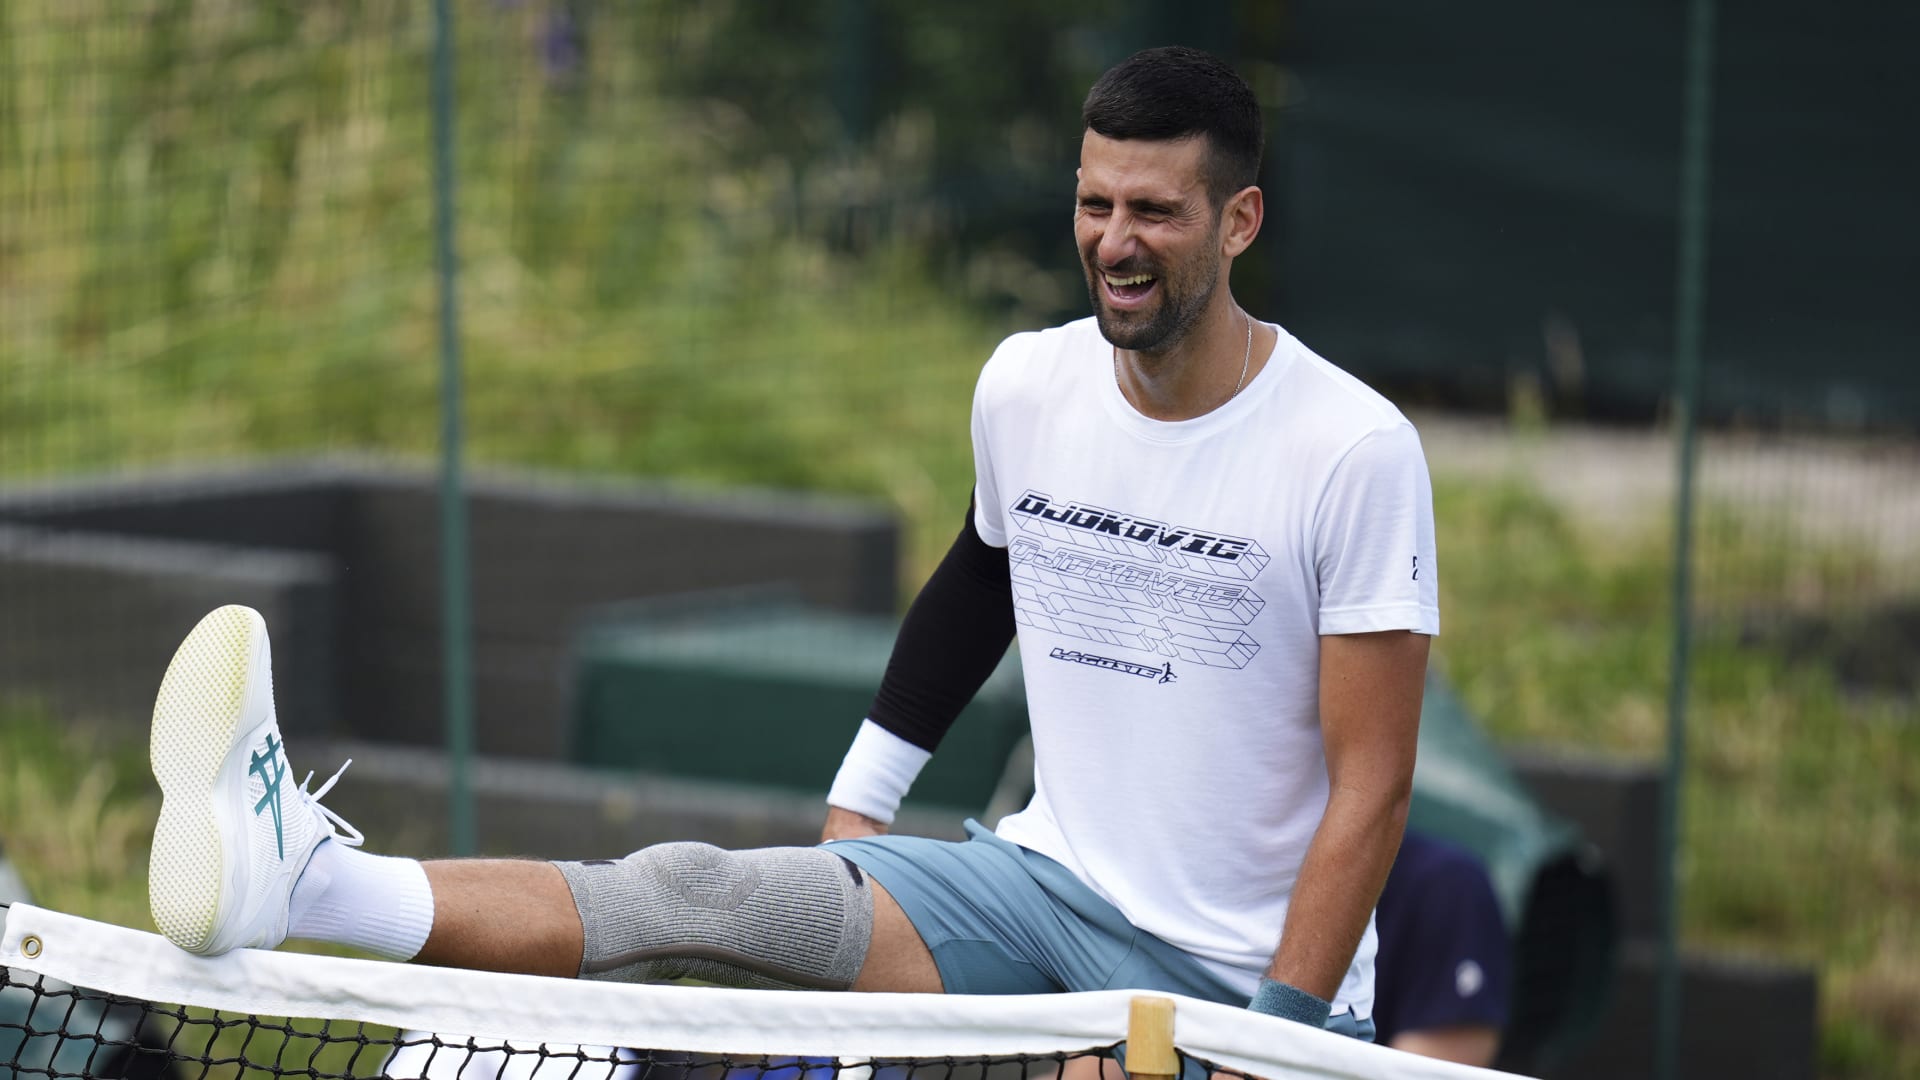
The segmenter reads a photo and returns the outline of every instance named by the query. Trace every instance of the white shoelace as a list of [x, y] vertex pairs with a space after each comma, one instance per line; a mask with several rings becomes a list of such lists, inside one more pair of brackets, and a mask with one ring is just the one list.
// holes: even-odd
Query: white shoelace
[[306, 790], [315, 773], [311, 769], [299, 786], [299, 790], [333, 827], [333, 836], [348, 846], [359, 847], [365, 842], [363, 834], [332, 809], [321, 804], [319, 800], [334, 786], [352, 762], [351, 758], [345, 760], [338, 770], [316, 790], [310, 793]]

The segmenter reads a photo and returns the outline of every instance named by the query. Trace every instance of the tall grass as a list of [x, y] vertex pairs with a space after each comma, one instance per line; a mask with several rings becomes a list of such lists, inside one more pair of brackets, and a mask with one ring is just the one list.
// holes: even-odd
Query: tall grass
[[[437, 437], [436, 283], [431, 262], [426, 27], [418, 4], [245, 5], [159, 1], [143, 5], [25, 3], [0, 8], [0, 138], [12, 138], [0, 177], [0, 276], [8, 295], [0, 336], [0, 476], [321, 450], [428, 455]], [[963, 509], [970, 469], [964, 430], [973, 374], [1005, 324], [964, 302], [984, 282], [1025, 281], [1020, 265], [941, 259], [923, 241], [938, 215], [932, 204], [871, 205], [874, 190], [921, 188], [929, 155], [925, 117], [899, 119], [828, 169], [750, 154], [752, 118], [657, 93], [668, 52], [629, 44], [657, 35], [697, 36], [701, 22], [671, 4], [612, 5], [596, 15], [593, 63], [555, 72], [541, 41], [550, 5], [476, 5], [461, 18], [459, 185], [468, 432], [476, 459], [711, 483], [798, 486], [877, 495], [916, 514]]]

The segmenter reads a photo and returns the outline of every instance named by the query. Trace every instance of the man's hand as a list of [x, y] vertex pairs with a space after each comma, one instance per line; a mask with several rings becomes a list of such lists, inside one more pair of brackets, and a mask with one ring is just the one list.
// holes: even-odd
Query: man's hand
[[853, 811], [830, 805], [821, 837], [823, 842], [827, 841], [885, 835], [888, 831], [887, 824]]

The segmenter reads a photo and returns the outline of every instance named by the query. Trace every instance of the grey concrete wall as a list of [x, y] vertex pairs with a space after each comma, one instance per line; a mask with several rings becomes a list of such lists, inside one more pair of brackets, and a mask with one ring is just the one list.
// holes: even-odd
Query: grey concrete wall
[[338, 554], [344, 500], [351, 487], [378, 473], [367, 465], [321, 459], [284, 462], [249, 468], [224, 467], [199, 470], [161, 470], [0, 488], [0, 522], [46, 526], [63, 530], [148, 538], [199, 541], [231, 546]]
[[[170, 651], [204, 611], [227, 602], [249, 603], [267, 614], [280, 669], [304, 668], [277, 682], [288, 733], [312, 731], [428, 746], [443, 742], [438, 490], [431, 472], [325, 458], [196, 472], [174, 471], [0, 489], [0, 526], [22, 530], [0, 552], [0, 693], [28, 695], [121, 725], [142, 725]], [[567, 665], [574, 632], [598, 607], [692, 589], [782, 585], [829, 609], [892, 614], [896, 606], [897, 525], [882, 509], [850, 500], [763, 493], [694, 494], [653, 486], [517, 473], [476, 477], [469, 486], [476, 746], [485, 754], [554, 757], [564, 752]]]
[[[547, 757], [563, 754], [566, 660], [575, 632], [596, 608], [684, 591], [755, 585], [785, 585], [812, 601], [837, 610], [892, 614], [897, 600], [897, 529], [888, 515], [856, 504], [781, 496], [689, 496], [654, 490], [573, 484], [557, 488], [551, 480], [496, 478], [475, 483], [470, 503], [477, 744], [487, 753]], [[342, 645], [358, 681], [350, 692], [362, 712], [379, 703], [380, 725], [351, 724], [357, 734], [424, 745], [439, 743], [441, 706], [437, 506], [432, 489], [417, 482], [386, 480], [359, 485], [351, 495], [342, 551], [353, 570], [343, 578], [347, 606], [354, 614], [352, 639]]]
[[332, 559], [322, 555], [28, 527], [0, 525], [0, 686], [9, 696], [42, 702], [59, 715], [75, 717], [118, 737], [144, 740], [158, 683], [179, 641], [207, 611], [226, 603], [242, 603], [261, 611], [272, 633], [281, 724], [289, 736], [326, 734], [335, 717], [334, 604], [336, 569]]

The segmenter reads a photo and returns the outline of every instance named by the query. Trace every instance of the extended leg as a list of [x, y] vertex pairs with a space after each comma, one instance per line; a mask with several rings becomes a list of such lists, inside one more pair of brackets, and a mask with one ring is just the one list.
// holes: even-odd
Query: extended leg
[[939, 992], [941, 985], [930, 954], [892, 897], [853, 865], [823, 849], [799, 848], [730, 852], [700, 844], [664, 844], [615, 860], [557, 864], [520, 861], [468, 860], [425, 863], [434, 898], [434, 927], [417, 960], [440, 965], [556, 975], [647, 981], [686, 977], [739, 986]]
[[286, 758], [273, 708], [270, 647], [262, 617], [247, 608], [227, 606], [205, 617], [176, 652], [156, 700], [150, 758], [164, 798], [153, 846], [149, 896], [156, 925], [180, 947], [208, 956], [241, 947], [273, 947], [289, 936], [355, 945], [391, 958], [494, 970], [633, 979], [697, 978], [734, 985], [939, 991], [941, 982], [923, 943], [891, 897], [852, 863], [819, 847], [731, 853], [700, 844], [659, 844], [623, 859], [561, 864], [479, 860], [424, 864], [357, 851], [360, 835], [318, 802], [332, 782], [309, 794]]
[[415, 961], [432, 965], [571, 977], [579, 974], [583, 942], [582, 925], [567, 883], [554, 863], [517, 860], [442, 860], [423, 863], [435, 902], [432, 930]]

